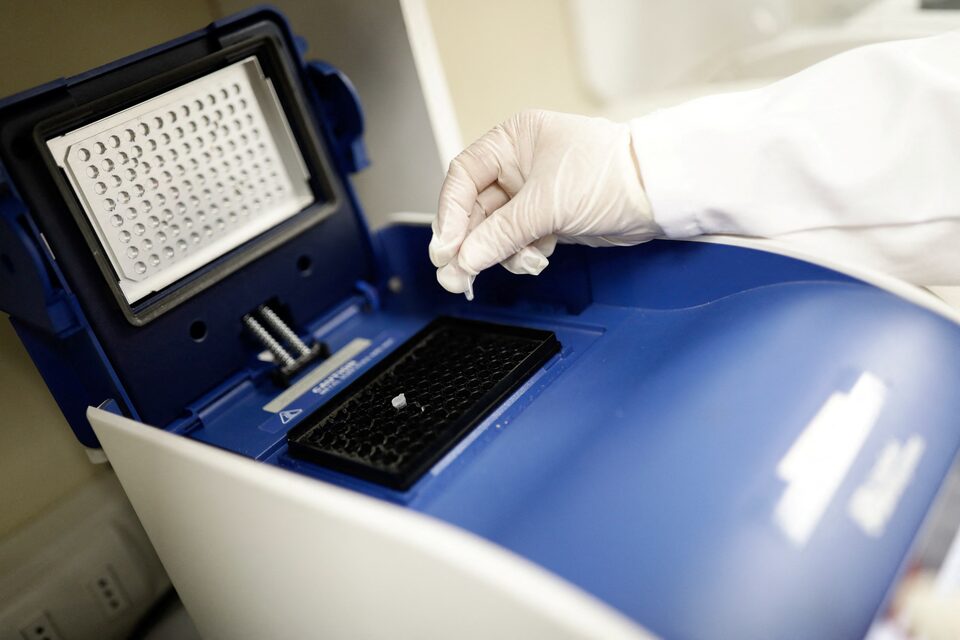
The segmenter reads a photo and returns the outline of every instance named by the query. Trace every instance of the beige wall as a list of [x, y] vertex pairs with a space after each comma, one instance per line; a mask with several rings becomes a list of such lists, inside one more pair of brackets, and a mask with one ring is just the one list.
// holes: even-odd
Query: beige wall
[[18, 527], [49, 505], [105, 468], [91, 464], [69, 427], [5, 316], [0, 314], [0, 409], [0, 508], [0, 537]]
[[592, 114], [598, 107], [581, 82], [574, 55], [575, 49], [566, 0], [426, 0], [438, 47], [464, 140], [471, 141], [516, 111], [527, 108], [538, 108]]
[[[216, 16], [211, 4], [194, 0], [82, 0], [3, 0], [0, 17], [0, 97], [58, 78], [76, 74], [204, 26]], [[104, 468], [91, 466], [4, 315], [0, 314], [0, 536], [13, 530]]]
[[216, 16], [213, 4], [204, 0], [2, 0], [0, 25], [0, 96], [5, 96], [53, 79], [77, 74], [204, 26]]

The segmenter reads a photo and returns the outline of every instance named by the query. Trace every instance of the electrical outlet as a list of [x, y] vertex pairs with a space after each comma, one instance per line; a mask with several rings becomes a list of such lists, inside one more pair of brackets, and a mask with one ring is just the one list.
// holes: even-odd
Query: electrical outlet
[[169, 587], [169, 582], [115, 476], [104, 472], [44, 514], [11, 535], [0, 539], [0, 640], [126, 640], [140, 619]]
[[22, 627], [19, 632], [24, 640], [62, 640], [62, 636], [57, 631], [48, 613], [42, 611], [28, 624]]
[[129, 608], [130, 602], [123, 591], [121, 583], [110, 566], [104, 566], [100, 572], [88, 583], [88, 587], [93, 593], [105, 615], [110, 618], [120, 615]]

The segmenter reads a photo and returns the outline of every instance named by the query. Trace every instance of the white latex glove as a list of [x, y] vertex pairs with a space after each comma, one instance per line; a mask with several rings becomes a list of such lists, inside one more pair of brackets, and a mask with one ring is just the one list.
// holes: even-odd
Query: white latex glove
[[498, 262], [513, 273], [539, 274], [547, 265], [557, 241], [600, 246], [637, 244], [661, 235], [642, 185], [628, 125], [597, 118], [535, 110], [518, 113], [477, 140], [453, 160], [442, 187], [429, 250], [440, 284], [450, 292], [471, 295], [474, 275]]

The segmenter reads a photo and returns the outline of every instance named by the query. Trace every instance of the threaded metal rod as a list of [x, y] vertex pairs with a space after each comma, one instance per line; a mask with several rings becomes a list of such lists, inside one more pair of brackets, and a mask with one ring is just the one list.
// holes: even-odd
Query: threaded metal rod
[[296, 349], [302, 357], [310, 354], [311, 350], [283, 320], [268, 306], [262, 305], [259, 309], [262, 317], [266, 320], [267, 324], [279, 334], [290, 345]]
[[271, 334], [253, 317], [249, 315], [244, 315], [243, 320], [245, 325], [255, 336], [274, 356], [284, 367], [289, 367], [295, 364], [295, 360]]

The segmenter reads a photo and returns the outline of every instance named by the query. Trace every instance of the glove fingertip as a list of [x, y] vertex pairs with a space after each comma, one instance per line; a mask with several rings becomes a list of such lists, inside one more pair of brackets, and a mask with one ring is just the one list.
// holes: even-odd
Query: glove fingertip
[[512, 273], [518, 275], [538, 275], [549, 265], [549, 261], [543, 251], [537, 245], [529, 245], [501, 262], [500, 264], [507, 270]]
[[454, 294], [464, 293], [471, 290], [472, 278], [459, 269], [455, 263], [449, 263], [437, 269], [437, 282], [446, 290]]
[[531, 275], [538, 275], [548, 266], [549, 261], [540, 250], [532, 246], [528, 246], [521, 250], [520, 254], [524, 270], [524, 273]]

